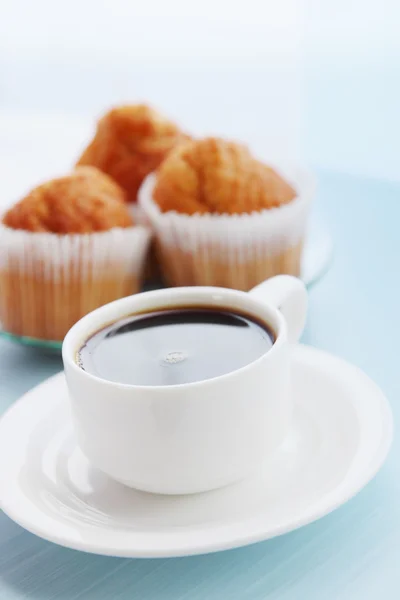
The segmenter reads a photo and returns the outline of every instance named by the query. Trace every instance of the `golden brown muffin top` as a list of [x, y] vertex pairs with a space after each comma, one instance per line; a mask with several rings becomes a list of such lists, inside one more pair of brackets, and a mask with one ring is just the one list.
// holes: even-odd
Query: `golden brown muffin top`
[[231, 214], [248, 213], [281, 206], [293, 200], [296, 195], [295, 190], [273, 169], [255, 159], [250, 153], [246, 146], [216, 138], [206, 138], [199, 140], [189, 141], [173, 150], [162, 164], [158, 171], [153, 196], [162, 212], [175, 211], [188, 214], [205, 213]]
[[165, 118], [146, 104], [119, 106], [109, 111], [99, 120], [95, 136], [78, 161], [77, 165], [94, 165], [112, 177], [126, 190], [128, 201], [135, 201], [138, 190], [144, 178], [152, 171], [156, 169], [167, 154], [184, 136], [175, 124]]
[[48, 232], [60, 234], [85, 233], [103, 231], [118, 227], [126, 228], [133, 225], [133, 220], [124, 201], [124, 192], [115, 182], [102, 172], [92, 167], [79, 167], [69, 175], [49, 181], [35, 188], [30, 192], [4, 215], [3, 222], [8, 228], [37, 232]]

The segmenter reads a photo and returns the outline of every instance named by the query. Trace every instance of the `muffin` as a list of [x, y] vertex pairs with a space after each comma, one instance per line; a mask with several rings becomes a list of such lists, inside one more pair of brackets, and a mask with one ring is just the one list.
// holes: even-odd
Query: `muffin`
[[69, 328], [82, 316], [101, 305], [139, 290], [142, 271], [150, 238], [149, 229], [135, 224], [125, 202], [125, 191], [109, 177], [93, 167], [79, 167], [70, 175], [49, 181], [35, 188], [3, 216], [0, 228], [0, 320], [4, 329], [13, 334], [55, 341], [62, 340]]
[[286, 175], [254, 158], [245, 146], [216, 138], [207, 138], [184, 143], [169, 154], [156, 173], [147, 178], [139, 192], [140, 205], [154, 228], [159, 258], [164, 276], [169, 285], [210, 285], [228, 287], [246, 291], [269, 277], [279, 274], [299, 275], [308, 213], [313, 190], [313, 185], [308, 174], [293, 170]]
[[135, 202], [138, 190], [143, 180], [148, 174], [156, 169], [169, 152], [184, 136], [174, 123], [165, 118], [153, 109], [145, 105], [127, 105], [117, 107], [109, 111], [99, 120], [94, 138], [78, 160], [77, 165], [91, 165], [98, 168], [113, 178], [126, 192], [128, 202]]

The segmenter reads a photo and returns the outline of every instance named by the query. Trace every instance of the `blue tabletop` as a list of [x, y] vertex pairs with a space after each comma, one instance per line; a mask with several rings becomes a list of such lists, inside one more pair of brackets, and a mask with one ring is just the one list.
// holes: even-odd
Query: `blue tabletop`
[[[35, 599], [113, 599], [210, 600], [214, 599], [347, 600], [398, 599], [400, 595], [400, 449], [397, 439], [384, 467], [374, 480], [355, 498], [336, 512], [311, 525], [287, 535], [249, 547], [217, 554], [179, 559], [147, 560], [116, 559], [85, 554], [55, 546], [24, 531], [4, 515], [0, 515], [0, 600]], [[335, 258], [330, 272], [311, 290], [309, 320], [302, 341], [337, 354], [363, 368], [385, 391], [393, 408], [395, 423], [400, 415], [400, 352], [400, 287], [399, 270], [400, 248], [400, 185], [330, 173], [321, 173], [317, 210], [329, 227], [335, 240]], [[60, 359], [0, 339], [0, 409], [4, 409], [32, 386], [62, 368]]]

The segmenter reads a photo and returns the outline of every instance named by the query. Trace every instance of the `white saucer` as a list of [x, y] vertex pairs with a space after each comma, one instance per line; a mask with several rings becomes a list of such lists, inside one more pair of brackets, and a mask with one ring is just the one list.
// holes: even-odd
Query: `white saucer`
[[388, 403], [379, 388], [362, 372], [341, 360], [309, 347], [299, 346], [294, 350], [293, 385], [295, 400], [295, 416], [292, 430], [286, 441], [262, 471], [242, 483], [213, 492], [190, 496], [158, 496], [135, 491], [114, 482], [91, 466], [76, 447], [72, 431], [63, 373], [59, 374], [32, 390], [11, 407], [0, 423], [0, 476], [2, 508], [13, 520], [37, 535], [65, 546], [94, 553], [131, 557], [153, 557], [187, 555], [238, 547], [285, 533], [311, 522], [337, 508], [355, 494], [374, 476], [386, 457], [392, 439], [392, 417]]

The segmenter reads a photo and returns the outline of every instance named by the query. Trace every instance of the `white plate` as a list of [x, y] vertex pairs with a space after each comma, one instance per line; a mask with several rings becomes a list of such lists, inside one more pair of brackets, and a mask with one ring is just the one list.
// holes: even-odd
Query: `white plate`
[[[322, 224], [317, 222], [312, 217], [310, 221], [308, 235], [304, 248], [301, 278], [307, 286], [309, 288], [319, 280], [329, 268], [333, 252], [332, 239]], [[0, 321], [0, 337], [4, 337], [13, 341], [19, 344], [37, 348], [43, 351], [48, 351], [52, 353], [61, 351], [62, 342], [44, 340], [11, 334], [2, 328]], [[153, 282], [144, 286], [144, 290], [157, 289], [161, 285]]]
[[126, 557], [159, 557], [197, 554], [237, 547], [274, 537], [310, 523], [337, 508], [355, 494], [374, 476], [386, 457], [392, 439], [392, 417], [388, 403], [379, 388], [361, 371], [339, 359], [309, 347], [299, 346], [294, 350], [293, 377], [295, 416], [290, 435], [274, 457], [261, 471], [241, 483], [213, 492], [189, 496], [158, 496], [135, 491], [114, 482], [91, 466], [76, 447], [72, 430], [63, 374], [59, 374], [32, 390], [11, 407], [0, 423], [0, 454], [3, 458], [0, 468], [1, 500], [3, 511], [29, 531], [62, 545], [89, 552]]
[[301, 269], [301, 278], [307, 287], [311, 287], [315, 283], [326, 273], [330, 266], [333, 255], [333, 242], [331, 237], [325, 226], [312, 215], [311, 215], [308, 228], [308, 231], [303, 253]]

